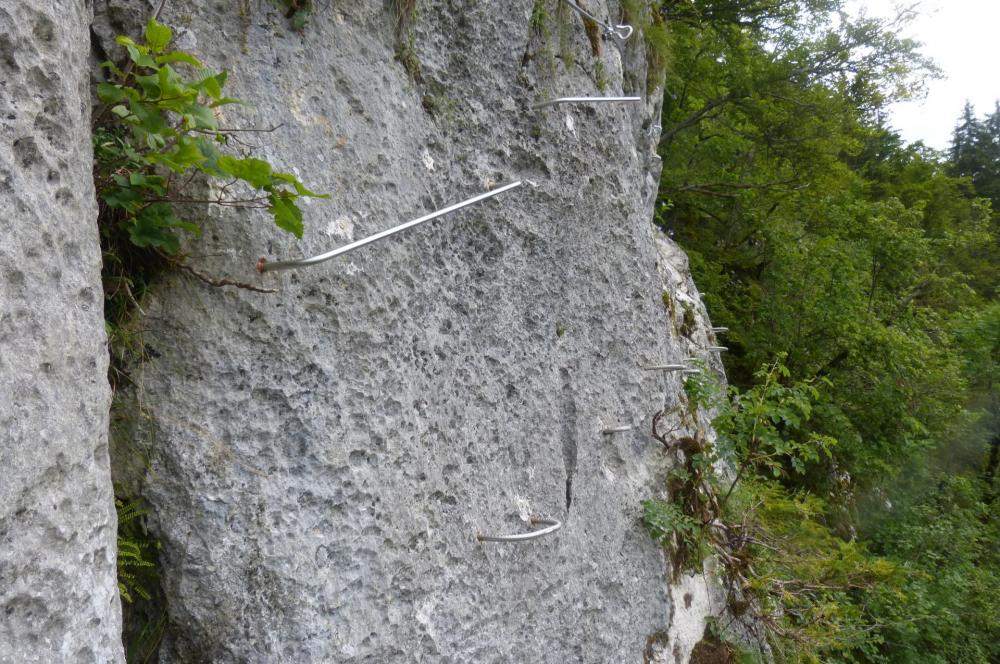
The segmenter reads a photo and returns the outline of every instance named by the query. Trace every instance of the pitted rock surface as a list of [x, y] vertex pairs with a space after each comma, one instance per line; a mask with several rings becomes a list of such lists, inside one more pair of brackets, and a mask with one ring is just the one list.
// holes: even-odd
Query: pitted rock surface
[[121, 619], [115, 574], [115, 521], [107, 442], [109, 398], [96, 211], [91, 173], [88, 12], [82, 0], [4, 3], [0, 10], [0, 216], [4, 228], [0, 248], [0, 662], [12, 664], [121, 662]]
[[[692, 350], [669, 320], [650, 221], [659, 167], [654, 154], [658, 91], [641, 103], [528, 110], [533, 102], [555, 96], [640, 94], [630, 81], [646, 81], [642, 39], [637, 34], [625, 49], [604, 40], [596, 55], [578, 16], [567, 16], [572, 65], [554, 54], [560, 46], [529, 25], [533, 2], [419, 1], [412, 43], [420, 79], [396, 57], [395, 19], [381, 0], [321, 3], [301, 34], [269, 3], [210, 3], [174, 0], [163, 15], [167, 23], [184, 26], [188, 47], [212, 66], [229, 70], [229, 92], [254, 106], [226, 108], [224, 125], [278, 129], [246, 137], [259, 154], [334, 198], [308, 203], [303, 241], [281, 234], [261, 215], [205, 208], [206, 234], [188, 248], [199, 269], [280, 289], [273, 295], [207, 287], [181, 275], [168, 280], [146, 311], [150, 359], [141, 370], [142, 401], [156, 427], [144, 489], [160, 536], [170, 626], [161, 656], [163, 662], [639, 662], [649, 636], [671, 622], [667, 561], [640, 524], [641, 500], [663, 492], [666, 456], [648, 434], [652, 414], [680, 398], [680, 377], [642, 370], [643, 365], [680, 360]], [[514, 180], [525, 180], [522, 188], [308, 270], [257, 277], [255, 263], [317, 254]], [[474, 535], [524, 532], [531, 515], [560, 519], [563, 529], [542, 539], [520, 544], [479, 543]], [[616, 3], [592, 2], [606, 15], [620, 16]], [[631, 424], [626, 433], [602, 434], [602, 429]]]

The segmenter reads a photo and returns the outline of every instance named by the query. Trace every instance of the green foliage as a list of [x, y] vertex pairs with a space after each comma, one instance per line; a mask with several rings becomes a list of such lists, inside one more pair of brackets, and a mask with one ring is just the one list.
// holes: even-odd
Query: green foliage
[[[669, 33], [661, 154], [664, 166], [656, 221], [683, 245], [712, 318], [729, 327], [726, 373], [737, 390], [717, 421], [718, 443], [702, 452], [729, 460], [737, 480], [718, 490], [716, 515], [730, 536], [705, 535], [733, 579], [770, 624], [778, 661], [867, 662], [989, 662], [997, 660], [997, 578], [1000, 418], [998, 414], [1000, 224], [994, 209], [1000, 201], [1000, 109], [980, 119], [967, 107], [956, 128], [950, 159], [919, 144], [908, 146], [880, 123], [887, 102], [920, 91], [920, 75], [934, 72], [893, 24], [845, 17], [840, 0], [698, 0], [660, 5]], [[675, 489], [704, 491], [713, 482], [667, 479]], [[671, 492], [671, 502], [703, 524], [704, 519]], [[758, 369], [776, 355], [783, 356], [784, 369]], [[694, 381], [689, 401], [705, 400]]]
[[692, 415], [696, 415], [701, 410], [706, 410], [718, 405], [721, 397], [719, 383], [715, 374], [709, 370], [707, 364], [700, 360], [693, 360], [688, 363], [693, 369], [699, 369], [701, 373], [689, 375], [683, 383], [683, 390], [686, 397], [689, 409]]
[[666, 546], [674, 545], [673, 538], [677, 537], [686, 542], [696, 545], [702, 543], [703, 524], [687, 514], [675, 503], [656, 499], [651, 499], [643, 502], [643, 515], [642, 520], [653, 539]]
[[623, 22], [632, 26], [643, 38], [646, 50], [647, 70], [646, 90], [648, 95], [663, 87], [666, 71], [671, 59], [671, 34], [664, 16], [665, 7], [668, 3], [663, 0], [624, 0], [621, 4]]
[[155, 565], [156, 553], [160, 544], [149, 537], [138, 519], [147, 512], [141, 509], [141, 500], [127, 500], [116, 497], [115, 501], [118, 524], [117, 549], [117, 571], [119, 592], [122, 598], [129, 603], [133, 602], [133, 595], [149, 600], [151, 596], [148, 585], [156, 580]]
[[[327, 197], [308, 190], [294, 175], [275, 171], [266, 161], [253, 158], [239, 158], [220, 152], [232, 131], [220, 127], [214, 110], [239, 101], [223, 95], [226, 73], [209, 73], [192, 54], [167, 50], [173, 34], [170, 28], [151, 19], [147, 25], [143, 44], [121, 35], [116, 40], [128, 53], [129, 63], [124, 69], [109, 61], [100, 65], [109, 71], [112, 80], [97, 85], [97, 94], [104, 107], [97, 113], [94, 132], [95, 182], [102, 207], [102, 232], [107, 236], [124, 232], [136, 247], [148, 248], [174, 255], [180, 251], [181, 233], [199, 234], [201, 228], [178, 211], [179, 205], [212, 203], [230, 207], [266, 209], [279, 227], [301, 238], [303, 230], [302, 212], [297, 203], [300, 197]], [[196, 199], [190, 195], [190, 184], [197, 175], [227, 181], [220, 194], [210, 199]], [[225, 192], [240, 182], [253, 193], [245, 197], [229, 197]], [[186, 78], [175, 66], [194, 73]]]
[[292, 29], [298, 31], [302, 31], [308, 23], [311, 16], [315, 9], [314, 0], [276, 0], [281, 7], [285, 10], [285, 16], [289, 19]]
[[[552, 0], [534, 0], [529, 20], [529, 29], [532, 40], [537, 40], [540, 44], [537, 52], [532, 55], [526, 53], [525, 62], [534, 57], [539, 57], [549, 84], [554, 81], [557, 69], [556, 51], [552, 47], [553, 34], [552, 25], [552, 17], [549, 7]], [[560, 44], [560, 52], [564, 60], [569, 51], [571, 44], [569, 26], [570, 18], [563, 12], [570, 11], [559, 1], [558, 10], [558, 33]]]
[[[706, 556], [713, 555], [722, 563], [722, 574], [729, 584], [731, 611], [740, 615], [750, 612], [755, 621], [769, 628], [771, 648], [784, 661], [815, 661], [816, 652], [831, 656], [867, 645], [871, 635], [865, 628], [868, 615], [852, 603], [853, 596], [865, 595], [895, 575], [895, 564], [870, 555], [862, 544], [841, 540], [824, 520], [828, 505], [820, 498], [782, 483], [830, 455], [836, 441], [809, 431], [808, 423], [821, 394], [809, 383], [782, 384], [790, 374], [778, 360], [756, 372], [757, 383], [745, 393], [733, 388], [730, 400], [720, 400], [718, 386], [692, 375], [685, 387], [691, 407], [712, 405], [719, 413], [713, 422], [719, 441], [714, 445], [698, 438], [677, 438], [667, 448], [679, 451], [682, 463], [667, 474], [669, 501], [645, 500], [643, 522], [652, 537], [671, 551], [676, 572], [684, 568], [697, 568]], [[730, 477], [719, 477], [716, 470], [723, 461], [733, 470]]]
[[744, 394], [734, 387], [731, 391], [731, 407], [724, 409], [713, 423], [720, 433], [720, 444], [725, 453], [738, 460], [740, 465], [752, 466], [756, 472], [776, 478], [788, 476], [788, 470], [801, 475], [805, 473], [807, 465], [817, 463], [829, 456], [837, 440], [810, 430], [806, 426], [812, 415], [814, 405], [820, 398], [819, 392], [811, 382], [800, 382], [787, 387], [779, 381], [790, 378], [790, 371], [778, 361], [769, 366], [761, 368], [755, 375], [757, 383]]
[[407, 72], [414, 81], [421, 81], [422, 77], [420, 62], [416, 55], [415, 38], [413, 32], [413, 26], [416, 18], [417, 8], [417, 0], [391, 0], [391, 6], [395, 21], [396, 47], [396, 59], [403, 65]]
[[992, 662], [1000, 659], [1000, 536], [1000, 505], [984, 501], [985, 487], [977, 480], [965, 477], [934, 473], [935, 486], [901, 507], [898, 514], [886, 521], [873, 538], [872, 547], [895, 560], [906, 573], [900, 587], [888, 589], [873, 599], [873, 609], [884, 626], [880, 646], [867, 654], [869, 661], [941, 664]]

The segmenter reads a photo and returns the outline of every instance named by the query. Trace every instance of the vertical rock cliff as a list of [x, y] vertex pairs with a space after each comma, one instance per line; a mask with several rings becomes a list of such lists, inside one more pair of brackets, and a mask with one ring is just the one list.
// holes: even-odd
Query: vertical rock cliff
[[0, 12], [0, 218], [3, 229], [0, 244], [0, 662], [12, 664], [66, 662], [121, 662], [121, 617], [115, 577], [115, 522], [107, 443], [109, 394], [100, 273], [100, 256], [91, 170], [88, 13], [82, 0], [3, 3]]
[[[161, 18], [179, 29], [182, 46], [229, 75], [230, 93], [254, 105], [225, 109], [225, 126], [275, 130], [244, 135], [235, 147], [266, 158], [333, 199], [308, 203], [303, 241], [279, 233], [263, 215], [208, 206], [197, 210], [207, 232], [186, 249], [198, 270], [279, 290], [274, 295], [211, 287], [179, 274], [169, 277], [145, 309], [147, 361], [135, 370], [150, 462], [142, 483], [161, 542], [162, 581], [170, 618], [162, 662], [468, 661], [473, 662], [637, 662], [649, 657], [654, 637], [671, 623], [668, 562], [640, 525], [641, 500], [662, 492], [667, 456], [648, 434], [652, 414], [682, 398], [679, 375], [643, 370], [646, 365], [680, 361], [707, 345], [698, 294], [665, 268], [650, 224], [659, 166], [654, 153], [660, 91], [645, 90], [647, 56], [639, 33], [622, 46], [589, 28], [576, 13], [549, 1], [418, 0], [412, 17], [379, 0], [319, 3], [300, 32], [273, 3], [173, 0]], [[514, 180], [525, 181], [517, 190], [307, 270], [256, 276], [256, 261], [312, 256]], [[525, 533], [531, 516], [561, 520], [558, 532], [524, 543], [479, 542], [476, 534]], [[556, 96], [639, 95], [640, 102], [532, 108]], [[691, 320], [664, 303], [664, 278], [673, 296], [693, 302]], [[590, 2], [601, 17], [621, 18], [618, 3]]]

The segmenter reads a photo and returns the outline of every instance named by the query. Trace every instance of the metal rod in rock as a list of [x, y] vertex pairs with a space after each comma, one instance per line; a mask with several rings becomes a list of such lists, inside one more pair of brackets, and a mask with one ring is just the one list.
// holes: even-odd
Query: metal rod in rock
[[487, 541], [496, 542], [519, 542], [539, 538], [559, 530], [562, 526], [561, 522], [555, 519], [536, 517], [532, 517], [530, 520], [531, 525], [546, 525], [549, 527], [530, 532], [514, 535], [484, 535], [477, 532], [476, 535], [477, 540], [481, 542]]
[[613, 103], [636, 102], [641, 102], [643, 98], [636, 96], [613, 96], [609, 97], [562, 97], [534, 104], [530, 109], [537, 110], [549, 106], [572, 103]]
[[383, 231], [320, 255], [304, 259], [275, 262], [268, 262], [262, 257], [257, 264], [257, 270], [261, 273], [280, 270], [301, 268], [318, 264], [413, 227], [516, 188], [522, 185], [522, 181], [516, 181], [437, 211], [387, 230]]

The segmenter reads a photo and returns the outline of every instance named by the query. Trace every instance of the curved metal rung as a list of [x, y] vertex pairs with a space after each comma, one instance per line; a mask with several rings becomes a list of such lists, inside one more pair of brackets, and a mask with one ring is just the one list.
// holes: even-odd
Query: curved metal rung
[[661, 365], [652, 365], [643, 367], [644, 370], [651, 371], [657, 370], [662, 371], [679, 371], [683, 370], [688, 369], [688, 366], [683, 364], [665, 364]]
[[705, 350], [712, 352], [725, 352], [729, 350], [728, 347], [722, 346], [708, 346]]
[[375, 234], [326, 253], [310, 258], [278, 262], [268, 262], [262, 257], [257, 264], [257, 270], [261, 273], [273, 271], [306, 267], [321, 263], [397, 233], [487, 199], [523, 185], [521, 181], [517, 181], [482, 194], [387, 230]]
[[624, 42], [633, 34], [634, 30], [633, 26], [626, 24], [619, 24], [610, 29], [605, 25], [605, 34], [612, 35]]
[[555, 519], [536, 517], [532, 517], [530, 520], [531, 525], [547, 525], [548, 527], [531, 532], [513, 535], [483, 535], [477, 531], [476, 537], [479, 542], [484, 542], [488, 541], [497, 542], [519, 542], [539, 538], [552, 533], [558, 530], [562, 527], [562, 523]]
[[609, 37], [615, 37], [624, 42], [633, 34], [634, 30], [633, 26], [629, 25], [620, 25], [612, 26], [608, 23], [603, 21], [580, 6], [576, 0], [565, 0], [566, 4], [579, 13], [602, 27], [605, 35]]
[[531, 110], [537, 110], [549, 106], [571, 103], [606, 103], [637, 102], [642, 101], [641, 97], [635, 96], [614, 96], [612, 97], [563, 97], [550, 100], [532, 105]]
[[727, 327], [712, 327], [711, 326], [710, 331], [714, 333], [725, 333], [729, 332], [729, 328]]
[[617, 433], [621, 433], [625, 432], [630, 431], [634, 428], [632, 425], [621, 425], [619, 426], [606, 428], [602, 430], [602, 434], [607, 435]]

